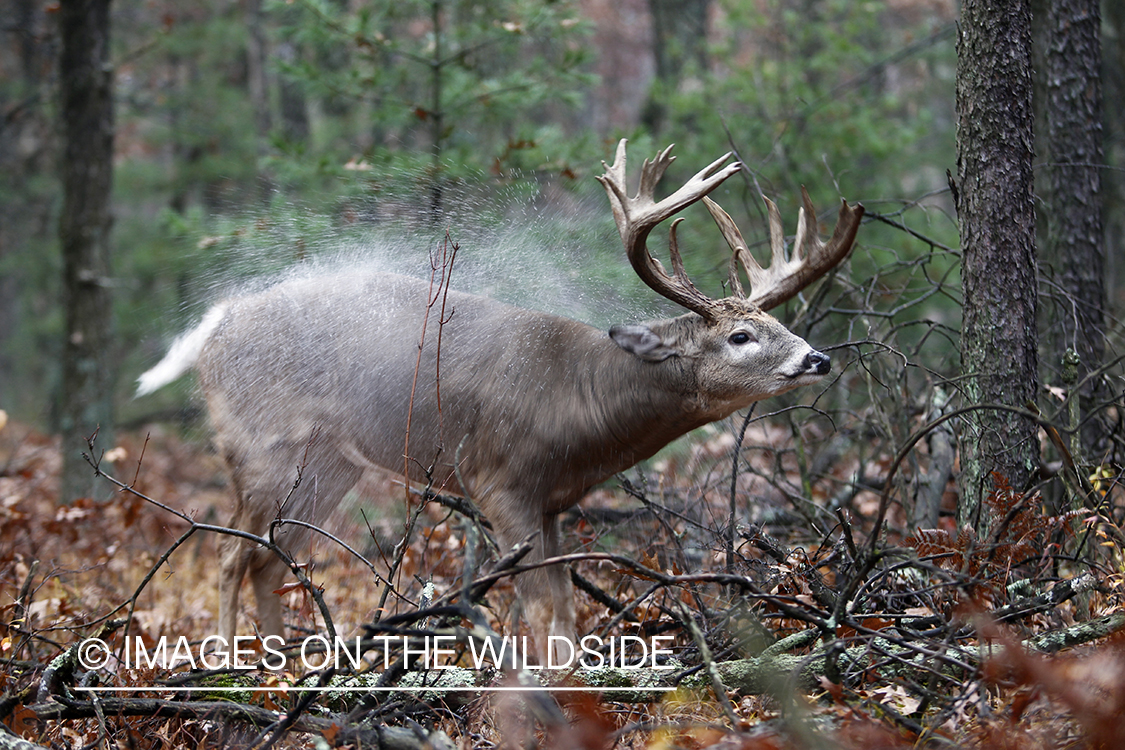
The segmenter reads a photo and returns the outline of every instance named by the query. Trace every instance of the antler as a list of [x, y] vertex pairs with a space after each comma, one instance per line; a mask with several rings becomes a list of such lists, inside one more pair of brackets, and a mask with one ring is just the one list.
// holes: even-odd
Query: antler
[[[771, 200], [764, 198], [768, 208], [772, 258], [768, 269], [762, 267], [749, 251], [735, 223], [719, 205], [709, 198], [703, 200], [731, 249], [730, 284], [735, 295], [766, 311], [788, 300], [843, 260], [853, 245], [864, 211], [862, 204], [850, 206], [843, 200], [833, 233], [827, 244], [821, 242], [816, 214], [806, 189], [802, 186], [802, 207], [799, 212], [797, 230], [791, 258], [786, 260], [783, 229], [779, 211]], [[736, 261], [743, 265], [751, 286], [751, 295], [745, 295], [738, 277]]]
[[658, 260], [653, 259], [647, 248], [647, 238], [654, 226], [704, 197], [740, 169], [741, 163], [722, 166], [732, 155], [728, 153], [699, 172], [670, 196], [658, 202], [653, 197], [655, 187], [675, 157], [670, 155], [671, 145], [662, 151], [650, 162], [646, 160], [642, 167], [640, 183], [636, 197], [628, 198], [626, 184], [626, 139], [622, 139], [618, 145], [613, 165], [598, 179], [607, 191], [618, 228], [630, 262], [639, 277], [655, 292], [713, 322], [718, 314], [716, 301], [699, 292], [686, 275], [676, 241], [676, 227], [681, 219], [677, 219], [671, 226], [669, 251], [673, 274], [669, 275]]
[[[678, 248], [676, 230], [681, 219], [676, 219], [670, 228], [669, 251], [673, 274], [669, 275], [660, 262], [652, 257], [647, 248], [647, 237], [655, 226], [695, 202], [703, 201], [732, 250], [730, 266], [730, 283], [733, 295], [766, 311], [788, 300], [843, 260], [852, 248], [864, 211], [863, 205], [850, 206], [843, 200], [834, 232], [826, 245], [821, 241], [815, 210], [804, 187], [792, 257], [786, 260], [783, 226], [777, 206], [767, 198], [772, 258], [768, 269], [762, 267], [752, 255], [733, 220], [719, 205], [705, 196], [742, 167], [738, 162], [722, 166], [732, 156], [728, 153], [699, 172], [673, 194], [658, 202], [654, 200], [654, 188], [674, 159], [669, 146], [643, 165], [637, 196], [628, 198], [626, 186], [626, 140], [622, 139], [618, 145], [614, 162], [599, 179], [606, 189], [629, 260], [639, 277], [657, 293], [711, 321], [717, 318], [721, 307], [717, 301], [701, 293], [687, 277]], [[746, 296], [738, 276], [737, 266], [740, 262], [751, 284], [751, 294]]]

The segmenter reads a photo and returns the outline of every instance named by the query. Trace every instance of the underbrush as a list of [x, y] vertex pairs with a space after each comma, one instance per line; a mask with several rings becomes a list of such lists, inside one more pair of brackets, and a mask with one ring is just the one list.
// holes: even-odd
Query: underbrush
[[[207, 669], [199, 643], [216, 631], [216, 540], [225, 516], [227, 493], [217, 457], [162, 430], [124, 436], [111, 452], [92, 447], [111, 499], [61, 506], [57, 498], [58, 452], [52, 440], [15, 424], [0, 431], [0, 721], [6, 731], [46, 747], [292, 746], [669, 748], [1120, 747], [1125, 739], [1125, 614], [1122, 610], [1122, 494], [1109, 473], [1090, 485], [1081, 503], [1052, 504], [1048, 488], [1020, 493], [997, 477], [986, 528], [955, 528], [952, 473], [944, 477], [938, 525], [927, 529], [911, 523], [902, 482], [918, 487], [932, 467], [931, 447], [918, 447], [915, 465], [896, 465], [892, 453], [841, 445], [838, 437], [863, 426], [839, 420], [836, 431], [786, 418], [792, 411], [716, 425], [649, 465], [596, 490], [563, 520], [582, 633], [592, 639], [583, 670], [510, 669], [473, 660], [483, 642], [516, 644], [524, 635], [510, 577], [520, 570], [520, 555], [489, 548], [487, 523], [437, 493], [410, 494], [392, 477], [366, 476], [355, 499], [311, 549], [292, 550], [293, 581], [281, 589], [293, 645], [334, 632], [350, 644], [359, 636], [364, 664], [314, 670], [293, 650], [283, 669]], [[107, 644], [106, 665], [86, 670], [79, 646], [93, 637]], [[166, 638], [161, 663], [135, 662], [137, 641], [150, 656]], [[267, 654], [256, 640], [246, 645], [250, 664]], [[423, 649], [443, 637], [440, 664]], [[244, 632], [254, 632], [252, 612], [244, 612]]]

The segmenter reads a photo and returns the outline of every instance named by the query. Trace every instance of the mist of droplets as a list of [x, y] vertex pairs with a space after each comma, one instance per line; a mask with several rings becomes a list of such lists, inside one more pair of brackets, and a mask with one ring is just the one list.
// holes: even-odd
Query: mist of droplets
[[514, 305], [570, 317], [599, 327], [680, 313], [643, 286], [629, 267], [605, 195], [588, 189], [580, 196], [551, 184], [534, 190], [521, 185], [497, 190], [448, 186], [442, 191], [440, 212], [431, 210], [429, 195], [378, 197], [356, 201], [332, 213], [308, 211], [292, 204], [235, 220], [236, 229], [219, 247], [202, 247], [189, 309], [182, 311], [185, 326], [199, 319], [207, 307], [220, 299], [258, 291], [281, 281], [332, 273], [384, 271], [426, 279], [454, 242], [458, 247], [450, 288], [494, 298]]

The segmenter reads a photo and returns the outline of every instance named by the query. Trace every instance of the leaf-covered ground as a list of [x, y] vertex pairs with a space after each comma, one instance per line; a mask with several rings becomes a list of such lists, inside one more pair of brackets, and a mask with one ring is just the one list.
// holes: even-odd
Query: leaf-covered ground
[[[126, 634], [152, 647], [161, 636], [197, 642], [216, 631], [217, 534], [198, 531], [160, 560], [195, 524], [223, 524], [229, 497], [220, 463], [203, 443], [187, 442], [164, 428], [123, 435], [99, 466], [133, 491], [105, 482], [106, 496], [62, 507], [57, 498], [58, 451], [53, 440], [15, 423], [0, 429], [0, 745], [15, 735], [47, 747], [311, 746], [410, 747], [747, 748], [880, 747], [1112, 748], [1125, 746], [1125, 648], [1121, 577], [1122, 543], [1114, 488], [1081, 513], [1050, 513], [1038, 496], [1024, 497], [999, 484], [991, 502], [999, 522], [991, 528], [906, 530], [901, 507], [871, 489], [854, 493], [846, 510], [805, 512], [801, 503], [828, 505], [833, 475], [848, 476], [859, 467], [843, 457], [825, 472], [829, 480], [803, 483], [787, 430], [753, 423], [743, 443], [754, 446], [731, 481], [733, 436], [721, 429], [596, 492], [564, 520], [576, 575], [581, 633], [670, 637], [674, 668], [657, 673], [666, 693], [544, 692], [373, 693], [364, 698], [301, 694], [293, 686], [317, 682], [290, 662], [288, 671], [205, 674], [186, 665], [83, 670], [74, 646], [95, 635], [117, 650]], [[391, 477], [369, 476], [328, 529], [351, 548], [327, 540], [293, 554], [323, 604], [294, 578], [280, 593], [296, 636], [324, 631], [323, 610], [344, 637], [385, 633], [441, 634], [477, 627], [507, 635], [522, 635], [510, 579], [503, 577], [477, 601], [463, 601], [464, 578], [481, 580], [494, 566], [482, 549], [468, 555], [466, 539], [484, 537], [461, 515], [434, 501], [421, 506]], [[400, 650], [376, 659], [375, 677], [400, 686], [412, 679], [384, 667], [402, 655]], [[490, 670], [476, 676], [478, 686], [511, 686], [521, 675]], [[254, 632], [252, 597], [246, 590], [241, 631]], [[137, 689], [132, 693], [88, 693], [79, 689], [96, 685]], [[732, 487], [737, 505], [733, 535], [729, 523]], [[870, 532], [881, 513], [884, 521], [873, 545]], [[378, 619], [382, 632], [360, 628]], [[890, 469], [887, 459], [865, 473]]]

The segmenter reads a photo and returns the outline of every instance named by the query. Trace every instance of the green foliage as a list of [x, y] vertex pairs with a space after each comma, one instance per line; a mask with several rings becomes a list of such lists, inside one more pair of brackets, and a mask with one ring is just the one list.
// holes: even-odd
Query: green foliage
[[282, 158], [304, 157], [312, 167], [327, 172], [359, 159], [380, 178], [386, 171], [426, 172], [433, 178], [462, 179], [484, 173], [504, 177], [529, 170], [568, 171], [575, 154], [559, 136], [558, 121], [565, 120], [592, 79], [583, 72], [588, 58], [581, 41], [588, 27], [571, 3], [504, 0], [483, 3], [446, 0], [413, 0], [369, 3], [351, 10], [323, 0], [303, 0], [295, 4], [276, 4], [272, 9], [285, 21], [277, 36], [297, 52], [281, 69], [338, 119], [338, 128], [320, 134], [303, 154], [276, 140]]
[[[953, 100], [952, 38], [945, 34], [934, 39], [935, 45], [918, 44], [918, 52], [901, 61], [894, 57], [914, 39], [926, 40], [931, 31], [918, 27], [887, 28], [887, 10], [883, 2], [851, 3], [828, 0], [803, 4], [800, 13], [793, 4], [721, 2], [723, 14], [711, 53], [717, 63], [711, 72], [696, 71], [670, 87], [659, 85], [653, 96], [667, 107], [666, 138], [689, 143], [692, 152], [719, 154], [735, 145], [755, 184], [778, 201], [783, 210], [798, 207], [800, 185], [807, 185], [819, 205], [837, 189], [848, 197], [915, 194], [921, 185], [944, 186], [944, 174], [928, 165], [923, 175], [916, 170], [930, 163], [934, 145], [952, 153], [952, 129], [942, 128], [938, 144], [930, 140], [940, 118], [948, 118], [938, 102]], [[910, 153], [915, 165], [903, 164], [903, 153]], [[948, 99], [934, 94], [943, 88], [948, 90]]]

